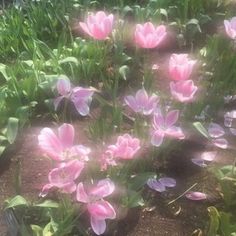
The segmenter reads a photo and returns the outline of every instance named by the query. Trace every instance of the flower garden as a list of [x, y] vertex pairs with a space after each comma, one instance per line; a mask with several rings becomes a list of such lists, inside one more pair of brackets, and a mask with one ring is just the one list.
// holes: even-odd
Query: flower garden
[[118, 0], [114, 1], [56, 0], [19, 1], [9, 2], [3, 0], [0, 18], [0, 166], [1, 206], [0, 234], [14, 236], [64, 236], [68, 235], [153, 236], [232, 236], [236, 235], [236, 172], [235, 168], [236, 120], [236, 2], [232, 0], [225, 1], [215, 0]]

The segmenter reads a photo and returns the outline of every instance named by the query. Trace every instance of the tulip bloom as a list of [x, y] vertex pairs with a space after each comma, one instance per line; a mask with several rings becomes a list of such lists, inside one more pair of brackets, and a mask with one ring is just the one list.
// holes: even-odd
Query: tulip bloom
[[217, 154], [218, 153], [213, 151], [211, 152], [205, 152], [201, 153], [198, 157], [194, 158], [191, 159], [193, 163], [201, 167], [205, 167], [207, 166], [207, 162], [212, 162], [215, 158]]
[[73, 144], [74, 140], [74, 128], [72, 125], [64, 123], [63, 125], [58, 128], [58, 136], [49, 128], [43, 128], [40, 133], [38, 137], [39, 146], [48, 156], [54, 160], [59, 161], [64, 161], [69, 160], [73, 158], [79, 157], [81, 161], [87, 161], [88, 159], [88, 154], [90, 153], [90, 149], [82, 145], [75, 145]]
[[136, 25], [135, 36], [134, 34], [135, 42], [139, 47], [144, 48], [154, 48], [158, 46], [163, 40], [166, 36], [166, 27], [163, 25], [158, 26], [155, 28], [153, 24], [150, 22], [148, 22], [143, 25], [139, 24]]
[[91, 103], [92, 99], [92, 96], [95, 90], [90, 88], [85, 88], [79, 87], [71, 88], [71, 84], [68, 78], [66, 77], [62, 77], [58, 79], [57, 84], [57, 89], [58, 93], [62, 96], [57, 97], [54, 101], [54, 106], [56, 111], [61, 102], [64, 98], [69, 99], [74, 105], [76, 109], [80, 115], [85, 116], [89, 114], [89, 107]]
[[171, 79], [179, 81], [180, 80], [188, 80], [192, 72], [194, 66], [196, 62], [195, 60], [191, 60], [188, 58], [188, 54], [172, 54], [169, 61], [169, 74], [171, 78]]
[[172, 96], [177, 100], [181, 102], [189, 102], [193, 100], [193, 97], [197, 90], [198, 89], [197, 86], [195, 86], [192, 80], [183, 80], [185, 81], [171, 82], [170, 83], [170, 87]]
[[107, 16], [104, 11], [99, 11], [95, 14], [93, 13], [89, 15], [85, 22], [79, 22], [80, 26], [84, 32], [93, 38], [97, 40], [105, 40], [111, 32], [112, 31], [113, 23], [113, 15], [111, 14]]
[[154, 95], [154, 94], [149, 97], [145, 89], [143, 88], [139, 90], [138, 90], [135, 96], [126, 96], [125, 98], [125, 102], [134, 112], [143, 114], [144, 115], [149, 115], [153, 113], [157, 106], [157, 104], [159, 100], [158, 96]]
[[163, 192], [166, 191], [166, 187], [175, 187], [176, 185], [176, 180], [172, 178], [166, 177], [162, 177], [164, 178], [160, 178], [157, 180], [154, 178], [152, 178], [148, 179], [147, 184], [150, 188], [154, 190], [159, 192]]
[[97, 186], [95, 186], [91, 188], [86, 191], [84, 187], [83, 183], [79, 183], [77, 187], [77, 193], [76, 198], [78, 202], [86, 203], [87, 205], [87, 209], [90, 215], [90, 218], [91, 226], [94, 232], [98, 235], [100, 235], [104, 233], [106, 229], [106, 224], [105, 220], [108, 219], [115, 219], [116, 217], [116, 213], [112, 205], [108, 202], [103, 199], [103, 198], [108, 196], [113, 193], [114, 189], [115, 191], [115, 186], [113, 182], [109, 179], [103, 179], [98, 182]]
[[233, 39], [236, 39], [236, 17], [231, 18], [233, 19], [228, 20], [224, 20], [224, 22], [225, 30], [228, 36]]
[[84, 167], [84, 163], [80, 161], [76, 160], [72, 160], [72, 161], [65, 163], [59, 164], [61, 165], [57, 168], [52, 169], [49, 173], [48, 177], [49, 183], [44, 186], [40, 195], [41, 196], [43, 197], [47, 195], [50, 189], [55, 188], [59, 188], [62, 192], [67, 193], [72, 193], [76, 191], [76, 185], [74, 181], [78, 178], [80, 174]]
[[225, 149], [228, 147], [228, 143], [226, 139], [222, 138], [221, 138], [225, 133], [224, 129], [219, 125], [215, 123], [210, 123], [210, 124], [208, 128], [208, 132], [211, 139], [212, 144], [220, 148]]
[[160, 111], [155, 113], [152, 126], [153, 126], [153, 129], [151, 133], [151, 141], [152, 145], [156, 146], [160, 146], [162, 143], [165, 135], [166, 136], [180, 139], [184, 139], [185, 136], [183, 132], [180, 127], [177, 127], [173, 125], [177, 122], [179, 116], [179, 112], [178, 110], [169, 111], [165, 118]]

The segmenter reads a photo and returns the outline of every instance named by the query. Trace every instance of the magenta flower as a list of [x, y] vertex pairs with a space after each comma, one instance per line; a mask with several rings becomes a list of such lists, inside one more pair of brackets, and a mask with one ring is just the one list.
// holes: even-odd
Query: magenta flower
[[169, 61], [169, 74], [171, 78], [171, 79], [179, 81], [180, 80], [188, 80], [192, 72], [194, 66], [196, 62], [195, 60], [191, 60], [188, 58], [188, 54], [172, 54]]
[[228, 147], [228, 143], [226, 139], [222, 138], [221, 138], [225, 133], [224, 129], [219, 125], [215, 123], [210, 123], [210, 124], [208, 128], [208, 132], [211, 139], [212, 144], [220, 148], [225, 149]]
[[175, 82], [170, 82], [170, 87], [172, 96], [177, 100], [181, 102], [189, 102], [193, 100], [194, 95], [196, 92], [198, 88], [194, 84], [192, 80], [185, 80], [181, 81]]
[[72, 125], [64, 123], [63, 125], [58, 128], [58, 135], [57, 135], [49, 128], [43, 128], [40, 133], [38, 137], [39, 146], [48, 156], [54, 160], [59, 161], [64, 161], [69, 160], [72, 158], [78, 158], [82, 161], [87, 161], [88, 159], [88, 154], [90, 153], [90, 149], [82, 145], [75, 145], [73, 144], [74, 140], [74, 128]]
[[233, 39], [236, 39], [236, 17], [231, 18], [233, 19], [228, 20], [224, 20], [224, 22], [225, 30], [228, 36]]
[[49, 190], [53, 188], [57, 188], [61, 190], [62, 192], [67, 193], [72, 193], [77, 190], [76, 189], [76, 185], [74, 181], [78, 178], [80, 174], [84, 167], [84, 163], [80, 161], [76, 160], [72, 160], [72, 161], [65, 163], [59, 164], [61, 165], [57, 168], [52, 169], [49, 173], [48, 177], [49, 183], [44, 186], [41, 193], [40, 192], [40, 196], [44, 197], [48, 194]]
[[103, 199], [103, 198], [108, 196], [113, 193], [114, 189], [115, 191], [115, 186], [113, 182], [109, 179], [103, 179], [98, 182], [97, 186], [95, 186], [86, 191], [85, 190], [83, 183], [79, 183], [77, 187], [77, 193], [76, 197], [78, 202], [86, 203], [87, 205], [87, 209], [90, 215], [90, 220], [91, 226], [94, 232], [98, 235], [100, 235], [104, 233], [106, 229], [106, 224], [105, 220], [108, 219], [115, 219], [116, 217], [116, 213], [112, 205], [108, 202]]
[[153, 126], [153, 129], [151, 133], [151, 141], [152, 145], [156, 146], [160, 146], [162, 144], [164, 137], [164, 136], [171, 137], [179, 139], [183, 139], [186, 137], [185, 136], [181, 128], [179, 127], [174, 126], [174, 125], [177, 121], [179, 116], [179, 112], [178, 110], [169, 111], [165, 118], [160, 111], [155, 113], [152, 126]]
[[101, 170], [106, 170], [108, 166], [116, 166], [117, 164], [117, 160], [121, 159], [124, 160], [128, 160], [133, 159], [135, 155], [138, 151], [140, 148], [140, 140], [137, 138], [132, 138], [129, 134], [125, 134], [123, 135], [118, 137], [116, 144], [113, 145], [109, 145], [106, 150], [102, 155], [101, 160], [100, 158], [101, 166]]
[[207, 199], [207, 195], [205, 193], [199, 192], [195, 192], [191, 191], [189, 192], [184, 196], [187, 198], [191, 200], [199, 201], [201, 200], [205, 200]]
[[176, 180], [172, 178], [166, 177], [162, 177], [164, 178], [160, 178], [157, 180], [154, 178], [149, 178], [147, 182], [147, 185], [152, 189], [159, 192], [163, 192], [166, 191], [166, 187], [175, 187], [176, 185]]
[[154, 48], [158, 46], [163, 40], [166, 36], [166, 27], [163, 25], [158, 26], [155, 28], [153, 24], [150, 22], [148, 22], [143, 25], [139, 24], [136, 25], [135, 35], [134, 36], [135, 38], [135, 42], [139, 47], [144, 48]]
[[89, 107], [91, 103], [92, 99], [92, 96], [95, 90], [90, 88], [76, 87], [72, 89], [71, 84], [68, 78], [63, 76], [64, 77], [59, 78], [57, 82], [57, 89], [58, 93], [62, 96], [57, 97], [54, 101], [54, 106], [56, 110], [63, 99], [64, 98], [69, 99], [74, 105], [76, 109], [80, 115], [85, 116], [89, 114]]
[[217, 152], [213, 151], [209, 151], [211, 152], [204, 152], [200, 154], [200, 155], [196, 157], [191, 159], [193, 163], [201, 167], [206, 167], [208, 162], [212, 162], [215, 158], [217, 154]]
[[125, 102], [134, 112], [143, 114], [144, 115], [149, 115], [152, 113], [153, 113], [157, 106], [157, 104], [159, 100], [158, 96], [154, 95], [154, 94], [149, 97], [145, 89], [143, 88], [139, 90], [138, 90], [135, 96], [126, 96], [125, 98]]
[[105, 12], [101, 11], [96, 12], [98, 13], [91, 13], [86, 20], [86, 22], [81, 22], [79, 23], [84, 32], [93, 38], [99, 40], [105, 40], [111, 32], [112, 31], [113, 23], [113, 15], [111, 14], [107, 16]]

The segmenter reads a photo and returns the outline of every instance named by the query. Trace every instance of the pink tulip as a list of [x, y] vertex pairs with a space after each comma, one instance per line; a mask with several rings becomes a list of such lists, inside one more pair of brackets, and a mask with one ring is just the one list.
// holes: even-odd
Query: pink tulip
[[78, 178], [80, 174], [84, 167], [84, 163], [80, 161], [76, 160], [72, 160], [72, 161], [66, 163], [62, 163], [58, 168], [53, 168], [55, 169], [51, 170], [48, 176], [49, 183], [44, 186], [40, 195], [41, 196], [43, 197], [47, 195], [50, 189], [55, 188], [59, 188], [62, 192], [67, 193], [72, 193], [77, 190], [76, 189], [76, 185], [74, 181]]
[[144, 115], [149, 115], [152, 113], [153, 113], [157, 106], [157, 104], [159, 100], [158, 96], [154, 95], [154, 94], [149, 97], [145, 89], [144, 88], [139, 90], [138, 90], [135, 96], [126, 96], [125, 98], [125, 102], [134, 112], [143, 114]]
[[194, 95], [196, 92], [198, 88], [194, 84], [192, 80], [183, 80], [185, 81], [171, 82], [170, 83], [170, 87], [172, 96], [177, 100], [181, 102], [189, 102], [193, 100]]
[[195, 60], [191, 60], [188, 58], [188, 54], [172, 54], [169, 61], [169, 74], [172, 80], [188, 80], [192, 72], [194, 66], [196, 62]]
[[113, 15], [111, 14], [107, 16], [104, 11], [99, 11], [96, 13], [91, 13], [86, 20], [86, 22], [81, 22], [79, 23], [84, 32], [93, 38], [99, 40], [105, 40], [111, 32], [112, 31], [113, 23]]
[[207, 163], [210, 162], [212, 162], [215, 158], [217, 154], [217, 152], [213, 151], [209, 151], [211, 152], [204, 152], [199, 155], [196, 157], [191, 159], [193, 163], [201, 167], [207, 167]]
[[90, 88], [76, 87], [72, 89], [71, 84], [68, 78], [63, 76], [64, 77], [59, 78], [57, 82], [57, 89], [58, 93], [62, 96], [57, 97], [54, 101], [54, 106], [56, 110], [63, 99], [64, 98], [69, 99], [74, 105], [76, 109], [80, 115], [85, 116], [89, 114], [89, 107], [91, 103], [92, 99], [92, 96], [95, 90]]
[[228, 36], [233, 39], [236, 39], [236, 17], [231, 18], [233, 19], [228, 20], [224, 20], [224, 22], [225, 30]]
[[179, 112], [178, 110], [169, 111], [165, 118], [160, 111], [155, 113], [152, 126], [153, 126], [153, 129], [151, 133], [151, 141], [152, 145], [156, 146], [160, 146], [162, 143], [165, 135], [166, 136], [171, 137], [179, 139], [184, 139], [185, 137], [184, 133], [183, 132], [180, 127], [177, 127], [173, 125], [177, 122], [179, 116]]
[[58, 135], [57, 135], [49, 128], [43, 128], [40, 133], [38, 137], [39, 146], [48, 156], [54, 160], [59, 161], [64, 161], [69, 160], [72, 158], [79, 158], [83, 161], [87, 161], [88, 159], [88, 154], [90, 153], [90, 149], [82, 145], [75, 145], [73, 144], [74, 140], [74, 128], [72, 125], [64, 123], [63, 125], [58, 128]]
[[228, 147], [228, 143], [226, 139], [222, 138], [221, 138], [225, 133], [224, 129], [219, 125], [215, 123], [210, 123], [209, 127], [208, 128], [208, 132], [211, 139], [212, 144], [220, 148], [225, 149]]
[[86, 191], [84, 187], [83, 183], [79, 183], [77, 187], [77, 193], [76, 197], [78, 202], [86, 203], [87, 205], [88, 212], [90, 213], [90, 220], [93, 231], [98, 235], [100, 235], [104, 233], [106, 229], [106, 224], [105, 220], [108, 219], [115, 219], [116, 217], [116, 213], [112, 205], [108, 202], [104, 200], [103, 199], [103, 198], [108, 196], [113, 193], [114, 189], [115, 191], [115, 186], [113, 182], [109, 179], [103, 179], [98, 182], [97, 186], [95, 186], [91, 188]]
[[139, 24], [136, 25], [135, 36], [134, 34], [135, 40], [135, 42], [139, 47], [144, 48], [154, 48], [158, 46], [163, 40], [166, 36], [166, 27], [163, 25], [161, 25], [155, 28], [153, 24], [150, 22], [148, 22], [143, 25]]

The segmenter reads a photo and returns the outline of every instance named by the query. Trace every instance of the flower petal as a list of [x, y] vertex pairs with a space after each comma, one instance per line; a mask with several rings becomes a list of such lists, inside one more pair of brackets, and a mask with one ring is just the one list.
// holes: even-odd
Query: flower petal
[[108, 178], [106, 179], [100, 180], [97, 185], [97, 186], [92, 189], [89, 194], [92, 195], [97, 196], [101, 198], [103, 198], [109, 195], [115, 190], [115, 186], [113, 182]]
[[88, 203], [89, 201], [89, 197], [85, 191], [84, 186], [82, 182], [80, 182], [77, 187], [76, 197], [77, 201], [85, 203]]
[[160, 177], [158, 181], [163, 185], [167, 187], [175, 187], [176, 185], [176, 180], [172, 178], [166, 177], [162, 177], [161, 179]]
[[72, 147], [74, 140], [74, 127], [70, 124], [64, 123], [63, 125], [58, 128], [58, 134], [61, 144], [63, 145], [63, 149], [69, 148]]
[[104, 233], [106, 229], [106, 224], [105, 220], [98, 219], [95, 217], [91, 216], [90, 219], [91, 226], [95, 234], [100, 235]]
[[207, 195], [205, 193], [199, 192], [189, 192], [185, 195], [186, 197], [187, 198], [191, 200], [195, 200], [197, 201], [201, 200], [205, 200], [207, 199]]
[[147, 182], [147, 185], [152, 189], [159, 192], [163, 192], [167, 190], [166, 189], [165, 185], [164, 185], [159, 181], [157, 181], [157, 180], [153, 178], [149, 178]]

